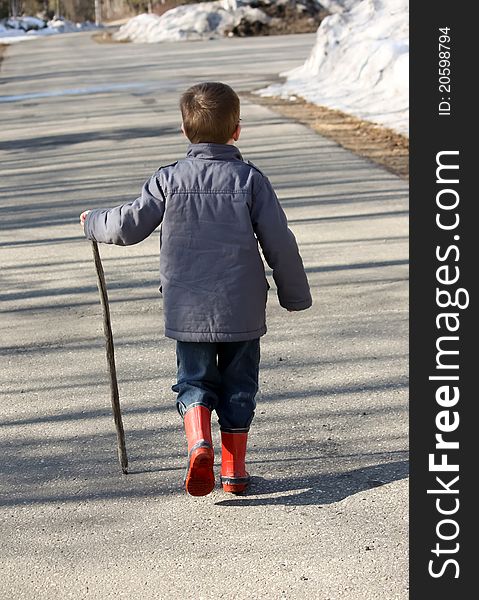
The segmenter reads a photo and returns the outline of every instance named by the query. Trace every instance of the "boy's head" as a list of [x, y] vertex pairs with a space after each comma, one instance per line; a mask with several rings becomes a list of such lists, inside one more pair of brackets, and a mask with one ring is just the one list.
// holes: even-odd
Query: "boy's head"
[[180, 104], [183, 122], [182, 128], [187, 138], [193, 143], [212, 143], [225, 144], [232, 140], [236, 141], [239, 137], [240, 127], [240, 102], [237, 95], [230, 86], [217, 82], [205, 82], [193, 86], [186, 90], [181, 97]]

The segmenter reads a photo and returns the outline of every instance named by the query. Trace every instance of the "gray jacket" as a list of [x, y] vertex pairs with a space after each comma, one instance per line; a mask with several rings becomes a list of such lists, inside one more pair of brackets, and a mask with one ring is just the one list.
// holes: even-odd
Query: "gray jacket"
[[143, 186], [141, 196], [134, 201], [111, 209], [97, 209], [88, 213], [85, 223], [86, 238], [100, 242], [121, 245], [135, 244], [149, 236], [160, 224], [160, 268], [161, 290], [164, 298], [165, 336], [181, 341], [208, 342], [244, 341], [257, 338], [266, 333], [265, 314], [268, 285], [258, 245], [259, 241], [266, 262], [272, 270], [281, 307], [295, 311], [311, 307], [312, 301], [307, 279], [294, 235], [288, 228], [286, 217], [268, 179], [252, 164], [243, 160], [239, 150], [233, 145], [199, 143], [189, 145], [186, 158], [159, 169]]

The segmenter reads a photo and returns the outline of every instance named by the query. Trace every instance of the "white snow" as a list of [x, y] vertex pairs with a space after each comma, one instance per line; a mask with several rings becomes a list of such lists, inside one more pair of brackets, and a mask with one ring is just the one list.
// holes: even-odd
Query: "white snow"
[[323, 20], [317, 32], [316, 43], [307, 61], [300, 67], [281, 74], [287, 80], [282, 84], [275, 84], [258, 92], [262, 95], [287, 98], [293, 95], [301, 97], [313, 103], [344, 111], [369, 121], [384, 125], [400, 133], [408, 134], [408, 75], [409, 57], [408, 0], [363, 0], [353, 5], [352, 9], [336, 13]]
[[37, 17], [29, 16], [23, 16], [25, 17], [10, 18], [5, 21], [7, 27], [20, 30], [27, 31], [31, 29], [42, 29], [45, 25], [45, 21]]
[[350, 9], [353, 5], [357, 4], [359, 0], [317, 0], [319, 4], [326, 8], [329, 12], [333, 13], [342, 12]]
[[6, 28], [0, 24], [0, 44], [10, 44], [18, 42], [23, 41], [34, 39], [34, 36], [28, 35], [25, 31], [18, 29], [12, 29]]
[[70, 33], [88, 30], [96, 28], [96, 25], [89, 22], [79, 23], [74, 23], [65, 19], [59, 18], [55, 18], [47, 22], [36, 17], [24, 16], [23, 17], [6, 19], [3, 23], [0, 23], [0, 43], [5, 44], [10, 44], [22, 41], [30, 40], [40, 36], [52, 35], [60, 33]]
[[169, 41], [208, 39], [222, 37], [230, 31], [244, 19], [253, 22], [267, 23], [270, 19], [264, 12], [257, 8], [250, 7], [247, 2], [241, 2], [237, 0], [217, 0], [215, 1], [186, 5], [182, 5], [167, 11], [161, 16], [150, 14], [140, 14], [129, 21], [113, 36], [116, 41], [129, 41], [137, 43], [153, 43]]

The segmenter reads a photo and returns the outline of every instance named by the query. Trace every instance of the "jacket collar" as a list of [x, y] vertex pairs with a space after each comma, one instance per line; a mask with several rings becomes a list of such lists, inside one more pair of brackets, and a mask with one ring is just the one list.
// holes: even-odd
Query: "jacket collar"
[[194, 158], [218, 160], [242, 160], [242, 156], [239, 150], [236, 146], [228, 144], [204, 143], [199, 143], [195, 144], [190, 144], [186, 153], [187, 158]]

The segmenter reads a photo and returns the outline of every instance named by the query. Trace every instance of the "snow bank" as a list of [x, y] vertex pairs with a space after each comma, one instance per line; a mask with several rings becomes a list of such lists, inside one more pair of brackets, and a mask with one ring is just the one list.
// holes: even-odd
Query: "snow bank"
[[0, 43], [4, 43], [9, 44], [21, 41], [29, 40], [39, 36], [52, 35], [60, 33], [70, 33], [94, 29], [98, 27], [94, 24], [89, 22], [79, 23], [74, 23], [65, 19], [59, 18], [55, 18], [49, 21], [45, 21], [39, 18], [35, 17], [24, 16], [22, 17], [6, 19], [0, 23]]
[[49, 33], [73, 33], [75, 32], [92, 30], [99, 28], [95, 24], [88, 21], [81, 23], [76, 23], [60, 18], [56, 18], [58, 19], [53, 19], [47, 23], [47, 28], [45, 28], [49, 30]]
[[139, 43], [152, 43], [168, 41], [173, 41], [207, 39], [222, 37], [228, 33], [244, 19], [252, 23], [256, 22], [267, 23], [270, 19], [263, 11], [236, 0], [219, 0], [208, 2], [179, 6], [166, 12], [160, 16], [149, 14], [141, 14], [127, 22], [113, 37], [116, 41], [129, 41]]
[[333, 14], [322, 21], [317, 33], [316, 43], [308, 60], [300, 67], [281, 74], [287, 80], [282, 84], [276, 84], [260, 91], [260, 95], [288, 97], [298, 95], [311, 102], [346, 112], [372, 122], [381, 124], [403, 134], [408, 134], [408, 71], [409, 59], [408, 0], [362, 0], [350, 9]]
[[4, 21], [5, 29], [12, 28], [10, 29], [21, 30], [25, 32], [31, 30], [37, 30], [45, 27], [45, 21], [37, 17], [29, 16], [23, 16], [25, 17], [9, 18]]

